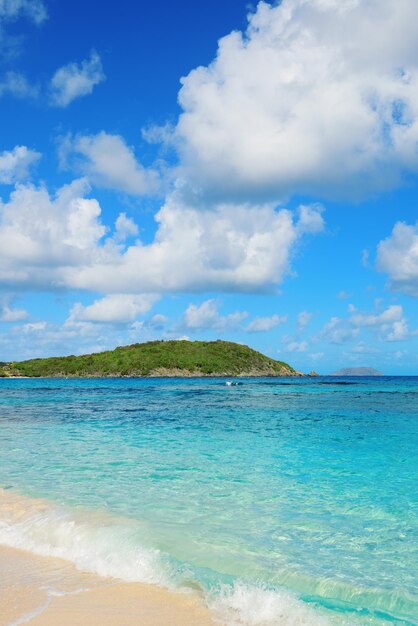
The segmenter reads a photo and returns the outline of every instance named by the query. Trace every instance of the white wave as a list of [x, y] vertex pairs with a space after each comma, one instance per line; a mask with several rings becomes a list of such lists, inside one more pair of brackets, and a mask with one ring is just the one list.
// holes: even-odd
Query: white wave
[[231, 626], [329, 626], [330, 622], [321, 614], [300, 600], [292, 593], [285, 591], [271, 590], [261, 587], [247, 585], [237, 581], [233, 586], [225, 586], [221, 589], [221, 593], [210, 597], [208, 604], [220, 621]]
[[[141, 526], [139, 522], [91, 511], [87, 512], [72, 510], [40, 500], [32, 500], [0, 489], [0, 544], [27, 550], [42, 556], [50, 556], [62, 558], [73, 563], [79, 570], [131, 582], [153, 583], [174, 590], [175, 575], [161, 552], [141, 545]], [[205, 599], [219, 622], [230, 626], [328, 626], [329, 622], [318, 612], [289, 592], [268, 589], [236, 582], [233, 586], [224, 585], [215, 593], [209, 593]]]
[[90, 514], [85, 516], [76, 512], [71, 512], [59, 506], [47, 505], [41, 501], [33, 501], [12, 495], [5, 497], [3, 491], [0, 506], [0, 544], [27, 550], [43, 556], [59, 557], [72, 562], [79, 570], [131, 582], [153, 583], [169, 587], [170, 583], [168, 568], [164, 563], [160, 551], [139, 545], [140, 528], [129, 520], [120, 520], [111, 516]]

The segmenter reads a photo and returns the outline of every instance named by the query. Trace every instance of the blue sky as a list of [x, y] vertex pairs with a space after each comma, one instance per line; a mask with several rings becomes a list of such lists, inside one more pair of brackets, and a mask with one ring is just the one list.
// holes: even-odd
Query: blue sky
[[52, 355], [84, 353], [157, 338], [226, 339], [245, 343], [302, 370], [326, 373], [343, 366], [373, 366], [388, 374], [418, 374], [418, 228], [417, 224], [418, 140], [418, 46], [414, 26], [418, 17], [416, 0], [285, 0], [281, 3], [226, 1], [221, 4], [186, 1], [153, 3], [120, 1], [116, 9], [109, 3], [45, 0], [0, 0], [0, 361]]

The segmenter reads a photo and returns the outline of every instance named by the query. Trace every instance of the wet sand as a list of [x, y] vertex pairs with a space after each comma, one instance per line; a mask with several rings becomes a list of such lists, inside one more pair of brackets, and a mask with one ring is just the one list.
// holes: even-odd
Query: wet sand
[[17, 626], [24, 623], [33, 626], [207, 626], [215, 624], [208, 609], [193, 594], [174, 593], [156, 586], [137, 583], [126, 583], [80, 572], [70, 563], [58, 558], [38, 556], [23, 550], [0, 546], [0, 626]]

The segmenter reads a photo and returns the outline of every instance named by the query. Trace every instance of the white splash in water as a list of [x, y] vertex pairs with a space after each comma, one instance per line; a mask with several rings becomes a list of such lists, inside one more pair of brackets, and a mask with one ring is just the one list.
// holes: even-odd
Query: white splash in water
[[94, 573], [102, 576], [118, 578], [128, 582], [137, 582], [154, 583], [169, 587], [169, 575], [159, 551], [141, 546], [139, 541], [140, 531], [138, 524], [104, 515], [92, 515], [84, 516], [57, 506], [49, 505], [42, 501], [25, 499], [13, 494], [6, 494], [2, 491], [0, 501], [0, 544], [28, 550], [39, 555], [59, 557], [72, 562], [79, 570]]
[[299, 600], [295, 595], [285, 591], [271, 590], [261, 587], [246, 585], [237, 581], [233, 586], [224, 586], [219, 594], [210, 598], [209, 603], [210, 607], [222, 622], [232, 626], [329, 626], [329, 621], [318, 612]]

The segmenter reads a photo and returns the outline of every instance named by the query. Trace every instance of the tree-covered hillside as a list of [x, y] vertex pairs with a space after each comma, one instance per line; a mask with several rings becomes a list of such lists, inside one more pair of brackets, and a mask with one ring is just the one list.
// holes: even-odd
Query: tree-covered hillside
[[7, 376], [110, 376], [213, 376], [217, 375], [234, 376], [272, 376], [295, 375], [294, 369], [287, 364], [270, 358], [244, 345], [219, 340], [214, 342], [192, 341], [156, 341], [119, 347], [114, 350], [86, 355], [33, 359], [28, 361], [8, 363], [0, 369], [0, 375]]

